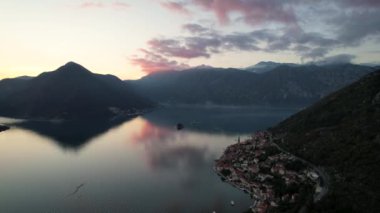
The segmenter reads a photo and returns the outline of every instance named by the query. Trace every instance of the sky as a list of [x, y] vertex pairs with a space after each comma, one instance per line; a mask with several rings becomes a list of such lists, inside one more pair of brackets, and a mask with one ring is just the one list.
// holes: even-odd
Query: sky
[[74, 61], [97, 73], [115, 75], [122, 79], [137, 79], [150, 73], [171, 70], [180, 70], [201, 65], [242, 68], [250, 66], [262, 61], [271, 61], [293, 63], [321, 62], [330, 63], [342, 62], [363, 63], [380, 63], [380, 0], [217, 0], [0, 0], [0, 79], [25, 75], [36, 76], [42, 72], [55, 70], [69, 61]]

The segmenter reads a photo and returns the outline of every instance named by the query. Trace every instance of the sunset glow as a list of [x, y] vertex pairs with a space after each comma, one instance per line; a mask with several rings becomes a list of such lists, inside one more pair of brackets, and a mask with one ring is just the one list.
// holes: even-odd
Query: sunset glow
[[69, 61], [74, 61], [83, 65], [94, 72], [115, 75], [122, 79], [135, 79], [156, 71], [183, 69], [204, 64], [217, 67], [246, 67], [261, 61], [269, 61], [301, 63], [322, 60], [338, 55], [350, 56], [343, 59], [357, 63], [378, 63], [380, 44], [380, 2], [375, 0], [356, 1], [352, 0], [323, 1], [233, 0], [122, 0], [72, 1], [64, 0], [36, 1], [6, 0], [0, 2], [0, 25], [1, 29], [0, 42], [0, 79], [25, 75], [35, 76], [45, 71], [53, 70]]

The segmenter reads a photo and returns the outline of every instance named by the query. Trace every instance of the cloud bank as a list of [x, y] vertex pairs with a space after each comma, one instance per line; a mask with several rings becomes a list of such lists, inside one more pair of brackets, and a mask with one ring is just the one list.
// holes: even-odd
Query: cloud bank
[[180, 63], [174, 60], [170, 60], [160, 55], [150, 51], [143, 49], [139, 50], [143, 53], [143, 57], [139, 57], [135, 56], [130, 59], [130, 61], [132, 64], [140, 67], [142, 71], [148, 74], [155, 72], [158, 72], [172, 70], [180, 70], [185, 69], [190, 67], [190, 66], [184, 63]]
[[[134, 63], [144, 67], [146, 72], [154, 72], [154, 66], [146, 67], [142, 64], [156, 63], [158, 61], [165, 66], [157, 66], [161, 69], [179, 69], [189, 66], [183, 63], [177, 62], [198, 58], [209, 58], [218, 54], [232, 52], [255, 52], [276, 53], [283, 52], [296, 55], [303, 61], [316, 61], [324, 59], [350, 61], [354, 59], [351, 54], [341, 55], [335, 58], [327, 58], [336, 50], [351, 47], [358, 47], [369, 40], [380, 42], [380, 0], [338, 0], [334, 1], [324, 0], [317, 1], [311, 0], [291, 0], [287, 1], [279, 0], [173, 0], [169, 1], [161, 1], [161, 5], [170, 11], [195, 17], [200, 14], [207, 14], [215, 18], [216, 27], [209, 27], [197, 22], [186, 23], [181, 27], [185, 34], [174, 36], [162, 36], [150, 39], [146, 44], [146, 51], [150, 53], [134, 59]], [[242, 23], [246, 26], [232, 31], [224, 30], [224, 26], [230, 26], [237, 22]]]

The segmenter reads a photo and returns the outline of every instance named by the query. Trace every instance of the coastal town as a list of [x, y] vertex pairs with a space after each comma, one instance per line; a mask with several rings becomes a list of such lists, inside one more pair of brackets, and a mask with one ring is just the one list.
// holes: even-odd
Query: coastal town
[[253, 204], [250, 208], [252, 212], [258, 213], [262, 213], [282, 210], [287, 211], [301, 208], [304, 204], [312, 199], [314, 195], [319, 193], [322, 189], [320, 176], [316, 170], [289, 153], [283, 152], [272, 142], [270, 133], [264, 131], [255, 133], [250, 139], [240, 142], [227, 147], [223, 154], [216, 162], [214, 169], [220, 175], [223, 180], [244, 191], [249, 194], [253, 200]]

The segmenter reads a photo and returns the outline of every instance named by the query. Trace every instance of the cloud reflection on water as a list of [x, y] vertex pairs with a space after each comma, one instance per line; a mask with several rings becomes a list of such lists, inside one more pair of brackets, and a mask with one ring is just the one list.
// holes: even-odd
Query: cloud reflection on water
[[155, 142], [164, 143], [168, 141], [168, 140], [172, 140], [174, 136], [173, 132], [167, 128], [157, 126], [145, 120], [144, 119], [144, 123], [141, 126], [140, 130], [137, 132], [133, 134], [132, 139], [133, 142], [138, 144], [143, 143], [150, 143]]
[[192, 170], [203, 167], [208, 160], [209, 151], [206, 146], [197, 146], [193, 144], [185, 143], [187, 135], [186, 131], [178, 131], [174, 129], [169, 129], [165, 127], [156, 126], [145, 119], [141, 127], [140, 131], [132, 136], [133, 143], [143, 145], [146, 153], [147, 161], [150, 167], [155, 170], [160, 169], [177, 169], [186, 168], [186, 170], [192, 169]]
[[212, 152], [207, 145], [204, 144], [188, 143], [195, 138], [189, 138], [194, 134], [188, 132], [185, 130], [177, 131], [174, 127], [171, 129], [156, 125], [147, 120], [143, 120], [144, 123], [141, 125], [141, 129], [131, 137], [134, 144], [137, 144], [144, 147], [144, 159], [148, 167], [153, 172], [160, 173], [164, 173], [168, 171], [175, 172], [179, 178], [181, 187], [189, 189], [190, 188], [202, 184], [203, 180], [198, 176], [193, 174], [207, 173], [211, 171], [212, 165], [215, 158], [215, 153]]

